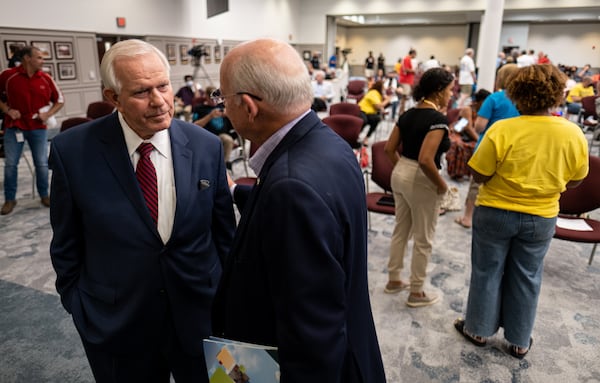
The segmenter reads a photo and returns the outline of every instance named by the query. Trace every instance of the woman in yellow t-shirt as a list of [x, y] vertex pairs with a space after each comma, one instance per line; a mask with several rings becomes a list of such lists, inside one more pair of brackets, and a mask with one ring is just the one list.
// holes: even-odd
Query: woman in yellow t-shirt
[[369, 130], [363, 142], [366, 146], [368, 143], [368, 138], [373, 134], [381, 120], [381, 115], [380, 115], [390, 102], [390, 98], [384, 95], [383, 88], [383, 81], [379, 80], [374, 82], [365, 96], [358, 102], [361, 112], [361, 116], [364, 122], [363, 128], [369, 124]]
[[553, 65], [534, 65], [519, 69], [508, 82], [506, 92], [522, 116], [499, 120], [490, 127], [468, 164], [472, 171], [474, 180], [481, 184], [474, 214], [471, 258], [472, 270], [465, 320], [457, 319], [453, 325], [468, 340], [478, 346], [486, 345], [486, 338], [495, 334], [500, 326], [504, 327], [504, 337], [510, 344], [509, 353], [520, 360], [526, 355], [532, 344], [532, 334], [541, 282], [544, 258], [555, 230], [560, 195], [565, 189], [577, 186], [588, 173], [588, 144], [580, 128], [566, 119], [552, 116], [549, 110], [561, 103], [566, 76]]

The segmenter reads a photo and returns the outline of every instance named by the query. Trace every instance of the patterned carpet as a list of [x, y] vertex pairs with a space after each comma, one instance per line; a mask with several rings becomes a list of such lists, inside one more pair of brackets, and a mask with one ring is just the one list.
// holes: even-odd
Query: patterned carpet
[[[440, 294], [440, 302], [430, 307], [413, 309], [404, 305], [408, 292], [391, 295], [382, 292], [387, 279], [386, 268], [390, 238], [394, 223], [394, 217], [372, 214], [372, 229], [369, 234], [369, 279], [373, 310], [388, 382], [511, 382], [515, 383], [536, 382], [600, 382], [600, 255], [592, 266], [587, 265], [591, 245], [554, 240], [546, 257], [543, 283], [533, 336], [535, 341], [530, 353], [522, 361], [511, 357], [501, 333], [489, 340], [486, 347], [478, 348], [465, 341], [453, 328], [452, 321], [464, 312], [467, 297], [470, 272], [470, 231], [452, 222], [460, 212], [450, 212], [440, 217], [425, 290]], [[25, 163], [20, 161], [18, 204], [12, 214], [0, 217], [0, 333], [0, 383], [63, 382], [93, 382], [80, 341], [72, 322], [61, 306], [54, 289], [54, 275], [50, 263], [48, 249], [51, 236], [48, 213], [37, 198], [32, 198], [30, 173]], [[448, 181], [452, 185], [457, 186], [464, 200], [468, 182]], [[243, 172], [240, 163], [233, 169], [240, 177]], [[593, 216], [600, 219], [600, 213], [594, 212]], [[387, 137], [384, 131], [378, 139]], [[403, 279], [409, 278], [405, 270]]]

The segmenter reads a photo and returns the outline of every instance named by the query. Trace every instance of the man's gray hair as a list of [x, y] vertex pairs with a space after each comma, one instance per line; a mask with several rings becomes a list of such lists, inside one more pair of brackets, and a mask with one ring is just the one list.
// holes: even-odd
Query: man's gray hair
[[234, 91], [249, 92], [260, 97], [267, 103], [282, 113], [294, 110], [301, 103], [312, 104], [313, 92], [310, 76], [302, 59], [298, 53], [298, 58], [285, 64], [299, 68], [292, 77], [287, 71], [273, 70], [272, 62], [273, 58], [267, 58], [263, 55], [249, 55], [243, 57], [235, 63], [234, 68], [230, 72], [230, 82]]
[[100, 68], [102, 81], [105, 88], [112, 89], [116, 94], [120, 94], [121, 89], [121, 85], [115, 74], [114, 67], [114, 62], [117, 57], [132, 57], [149, 53], [153, 53], [157, 55], [163, 64], [167, 73], [170, 73], [170, 66], [165, 56], [160, 50], [150, 43], [136, 39], [129, 39], [114, 44], [103, 56]]

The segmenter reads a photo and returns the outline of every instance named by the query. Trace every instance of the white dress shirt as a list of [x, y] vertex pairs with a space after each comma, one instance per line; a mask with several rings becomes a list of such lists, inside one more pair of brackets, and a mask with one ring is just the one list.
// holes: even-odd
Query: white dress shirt
[[140, 138], [128, 125], [119, 111], [118, 115], [124, 135], [129, 156], [135, 171], [140, 156], [137, 149], [142, 142], [151, 142], [155, 148], [149, 156], [156, 170], [158, 187], [158, 217], [157, 228], [163, 242], [167, 243], [172, 232], [173, 225], [176, 206], [176, 193], [170, 139], [168, 129], [163, 130], [155, 133], [153, 137], [147, 140]]

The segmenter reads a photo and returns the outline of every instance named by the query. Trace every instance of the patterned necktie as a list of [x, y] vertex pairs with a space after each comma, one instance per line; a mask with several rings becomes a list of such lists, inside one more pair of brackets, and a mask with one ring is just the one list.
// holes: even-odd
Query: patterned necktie
[[151, 216], [156, 225], [158, 218], [158, 197], [157, 176], [155, 168], [150, 158], [150, 154], [154, 148], [151, 143], [143, 143], [136, 149], [140, 155], [136, 169], [136, 176], [141, 188], [145, 200]]

